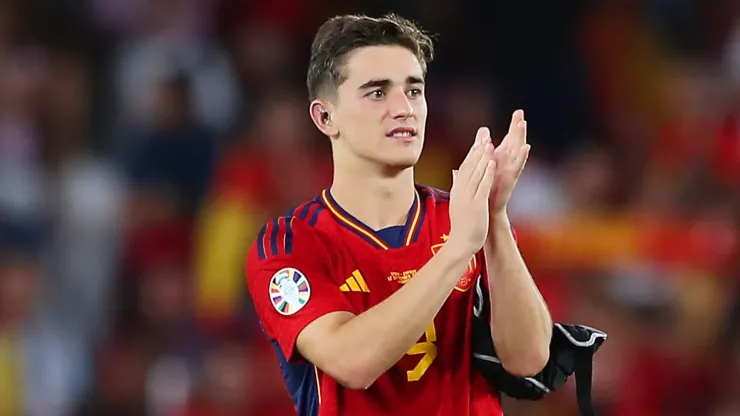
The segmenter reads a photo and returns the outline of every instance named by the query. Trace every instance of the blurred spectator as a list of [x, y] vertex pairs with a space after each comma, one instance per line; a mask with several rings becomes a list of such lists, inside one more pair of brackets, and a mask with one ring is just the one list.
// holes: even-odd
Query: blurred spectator
[[90, 71], [83, 56], [72, 51], [61, 51], [50, 56], [48, 74], [42, 85], [39, 117], [43, 141], [42, 151], [50, 199], [48, 205], [55, 219], [50, 238], [54, 241], [50, 254], [55, 274], [45, 284], [49, 291], [44, 294], [44, 304], [50, 314], [56, 317], [59, 323], [82, 339], [93, 337], [107, 324], [110, 317], [111, 289], [117, 266], [123, 197], [122, 178], [109, 159], [91, 150], [93, 139], [91, 117]]
[[127, 174], [131, 190], [131, 210], [127, 213], [134, 227], [164, 220], [192, 218], [209, 186], [213, 169], [218, 152], [218, 144], [212, 131], [194, 119], [192, 104], [192, 93], [190, 79], [182, 72], [160, 84], [156, 89], [155, 126], [151, 134], [131, 143], [126, 156]]
[[204, 7], [207, 3], [196, 0], [165, 0], [150, 2], [142, 2], [139, 7], [132, 6], [135, 17], [135, 29], [130, 36], [124, 37], [114, 59], [115, 105], [121, 122], [120, 126], [125, 133], [136, 132], [157, 123], [151, 117], [157, 114], [158, 92], [157, 86], [177, 72], [184, 72], [192, 82], [192, 97], [191, 101], [193, 116], [197, 122], [222, 131], [232, 123], [239, 99], [232, 69], [228, 58], [219, 46], [204, 35], [201, 19], [208, 15]]
[[38, 241], [22, 241], [30, 236], [4, 229], [0, 252], [0, 410], [3, 414], [66, 415], [81, 396], [87, 383], [85, 371], [86, 365], [80, 340], [74, 340], [74, 334], [60, 330], [45, 320], [43, 315], [36, 314], [38, 295], [42, 290], [40, 276], [42, 269], [39, 256]]
[[117, 416], [129, 416], [147, 414], [146, 408], [145, 393], [147, 367], [149, 363], [142, 337], [135, 333], [121, 332], [113, 335], [97, 351], [95, 358], [95, 370], [94, 374], [96, 382], [89, 395], [74, 414], [78, 416], [108, 415]]

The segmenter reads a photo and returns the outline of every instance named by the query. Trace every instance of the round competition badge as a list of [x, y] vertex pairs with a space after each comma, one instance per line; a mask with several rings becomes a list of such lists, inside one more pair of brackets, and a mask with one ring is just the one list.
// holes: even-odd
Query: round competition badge
[[294, 314], [306, 305], [310, 298], [311, 292], [309, 283], [305, 275], [297, 269], [291, 268], [284, 268], [275, 273], [271, 279], [269, 293], [270, 299], [274, 308], [281, 314], [286, 316]]

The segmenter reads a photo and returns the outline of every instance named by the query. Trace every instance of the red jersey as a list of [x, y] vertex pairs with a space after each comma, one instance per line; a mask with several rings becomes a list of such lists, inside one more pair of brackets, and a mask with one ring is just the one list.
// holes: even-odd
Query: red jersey
[[247, 263], [247, 283], [264, 331], [275, 347], [287, 385], [300, 416], [378, 415], [501, 416], [502, 412], [498, 394], [490, 388], [471, 365], [471, 332], [474, 283], [482, 272], [482, 254], [474, 257], [456, 287], [424, 334], [402, 359], [379, 378], [366, 390], [347, 389], [303, 359], [295, 348], [297, 336], [309, 323], [325, 314], [337, 311], [346, 311], [359, 315], [389, 297], [420, 270], [445, 242], [450, 230], [448, 209], [449, 193], [418, 185], [415, 201], [409, 212], [405, 225], [374, 231], [341, 208], [332, 198], [329, 190], [323, 191], [317, 198], [266, 224], [249, 253]]

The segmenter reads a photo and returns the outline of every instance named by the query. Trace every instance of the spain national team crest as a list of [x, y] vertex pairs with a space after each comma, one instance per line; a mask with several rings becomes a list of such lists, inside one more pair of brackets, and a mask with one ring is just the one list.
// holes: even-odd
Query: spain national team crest
[[[473, 285], [476, 275], [477, 265], [477, 261], [475, 256], [473, 256], [468, 264], [468, 266], [455, 287], [455, 289], [461, 292], [465, 292], [470, 289]], [[436, 255], [437, 253], [444, 244], [445, 243], [440, 243], [431, 246], [432, 253]]]
[[293, 268], [284, 268], [275, 273], [272, 277], [270, 283], [269, 295], [273, 307], [281, 314], [286, 316], [293, 315], [305, 306], [310, 298], [311, 294], [311, 290], [308, 280], [304, 274], [298, 270]]

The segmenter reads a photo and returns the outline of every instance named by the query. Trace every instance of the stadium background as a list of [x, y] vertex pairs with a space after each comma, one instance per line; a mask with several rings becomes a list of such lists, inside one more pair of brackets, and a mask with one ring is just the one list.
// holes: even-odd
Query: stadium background
[[[510, 206], [524, 254], [557, 320], [590, 324], [607, 331], [611, 337], [598, 355], [594, 391], [602, 416], [740, 415], [740, 311], [738, 300], [740, 197], [740, 2], [729, 0], [638, 0], [562, 1], [426, 0], [389, 1], [225, 0], [1, 0], [0, 11], [0, 416], [147, 415], [175, 416], [288, 415], [291, 410], [275, 361], [257, 326], [243, 283], [244, 251], [263, 221], [314, 195], [331, 177], [329, 146], [309, 122], [304, 79], [311, 36], [323, 19], [338, 13], [395, 11], [419, 21], [438, 36], [438, 57], [429, 76], [430, 115], [426, 150], [418, 170], [419, 181], [445, 188], [479, 125], [491, 125], [501, 138], [512, 109], [525, 108], [534, 152]], [[575, 416], [573, 386], [537, 404], [507, 404], [511, 416]]]

